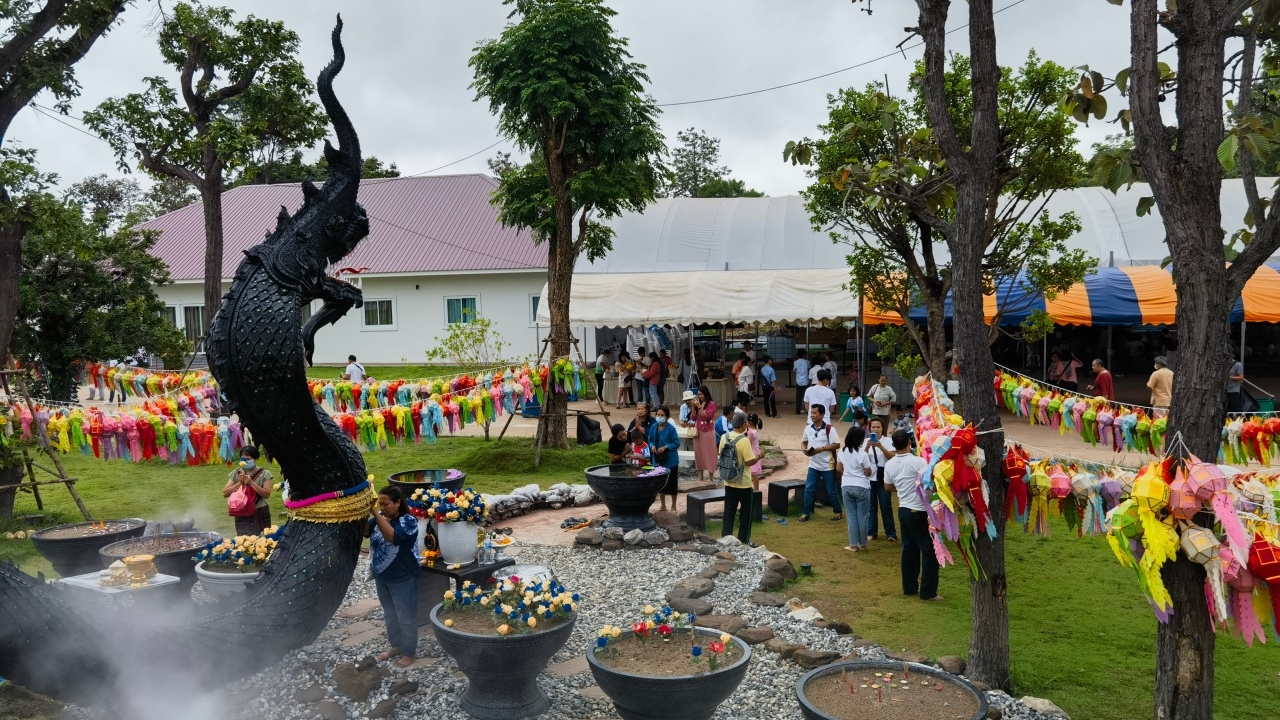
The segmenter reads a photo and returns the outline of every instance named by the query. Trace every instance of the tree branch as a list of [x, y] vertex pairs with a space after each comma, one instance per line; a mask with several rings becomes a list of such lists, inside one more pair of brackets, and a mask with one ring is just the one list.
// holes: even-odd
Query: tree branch
[[135, 147], [138, 151], [140, 158], [140, 164], [149, 171], [184, 180], [198, 187], [203, 185], [204, 179], [188, 168], [165, 161], [162, 153], [153, 154], [147, 146], [141, 143], [135, 143]]
[[49, 0], [45, 7], [33, 15], [24, 29], [9, 40], [0, 50], [0, 74], [6, 75], [12, 72], [24, 55], [34, 48], [42, 38], [58, 25], [70, 0]]

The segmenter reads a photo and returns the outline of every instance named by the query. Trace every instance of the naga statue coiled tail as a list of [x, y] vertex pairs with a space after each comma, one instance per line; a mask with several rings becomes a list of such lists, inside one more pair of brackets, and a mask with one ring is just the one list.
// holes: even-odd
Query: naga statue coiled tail
[[[85, 608], [67, 600], [63, 592], [6, 566], [0, 567], [0, 674], [38, 691], [65, 699], [99, 702], [117, 695], [142, 674], [181, 669], [177, 682], [203, 688], [249, 674], [279, 660], [287, 651], [310, 643], [327, 624], [345, 596], [359, 555], [366, 504], [334, 523], [292, 519], [272, 559], [245, 592], [217, 604], [143, 613]], [[362, 163], [357, 136], [331, 85], [344, 63], [340, 18], [333, 32], [334, 58], [318, 77], [318, 93], [336, 132], [339, 148], [324, 145], [330, 174], [322, 188], [303, 182], [304, 205], [292, 216], [282, 207], [275, 230], [260, 244], [248, 250], [211, 324], [206, 349], [211, 371], [240, 421], [278, 462], [294, 498], [301, 499], [350, 488], [366, 481], [366, 468], [357, 449], [310, 396], [305, 376], [315, 331], [363, 303], [359, 289], [325, 274], [329, 266], [348, 254], [368, 232], [368, 219], [357, 199]], [[319, 298], [325, 304], [304, 326], [300, 321], [301, 308]]]

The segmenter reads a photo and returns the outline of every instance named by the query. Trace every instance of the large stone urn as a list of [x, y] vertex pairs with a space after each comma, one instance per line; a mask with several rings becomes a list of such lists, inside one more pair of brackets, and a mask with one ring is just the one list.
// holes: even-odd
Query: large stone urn
[[605, 527], [616, 527], [628, 531], [635, 529], [647, 532], [656, 528], [657, 524], [651, 516], [649, 510], [661, 489], [665, 486], [670, 469], [658, 467], [646, 471], [626, 464], [592, 466], [584, 471], [589, 485], [596, 494], [601, 497], [609, 512], [609, 518], [605, 523]]
[[459, 669], [468, 677], [468, 685], [460, 700], [461, 708], [473, 717], [483, 720], [505, 720], [537, 716], [549, 710], [550, 700], [537, 684], [537, 678], [557, 651], [568, 641], [576, 622], [576, 615], [549, 629], [502, 637], [495, 632], [482, 635], [446, 627], [439, 617], [443, 607], [442, 602], [432, 609], [430, 616], [436, 639], [446, 653], [457, 662]]

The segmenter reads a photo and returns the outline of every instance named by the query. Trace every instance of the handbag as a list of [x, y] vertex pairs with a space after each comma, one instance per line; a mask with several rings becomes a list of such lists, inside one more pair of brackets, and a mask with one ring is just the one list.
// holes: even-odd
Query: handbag
[[[256, 506], [257, 494], [247, 486], [241, 485], [227, 498], [228, 514], [234, 517], [252, 517], [256, 512]], [[251, 478], [256, 482], [258, 472]]]

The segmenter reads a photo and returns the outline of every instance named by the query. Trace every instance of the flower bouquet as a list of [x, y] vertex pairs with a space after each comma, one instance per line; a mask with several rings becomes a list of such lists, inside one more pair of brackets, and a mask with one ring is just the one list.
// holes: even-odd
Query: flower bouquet
[[570, 593], [556, 581], [522, 582], [518, 576], [509, 576], [487, 590], [469, 581], [464, 582], [460, 590], [444, 592], [443, 613], [445, 626], [451, 628], [460, 620], [470, 632], [487, 627], [501, 636], [520, 634], [552, 627], [571, 617], [576, 610], [580, 597], [579, 593]]
[[204, 564], [205, 569], [213, 572], [236, 573], [257, 573], [267, 563], [274, 552], [283, 533], [283, 528], [279, 526], [271, 526], [260, 535], [241, 535], [215, 543], [210, 543], [193, 558], [195, 562]]
[[476, 560], [478, 540], [477, 526], [486, 519], [488, 508], [482, 496], [470, 488], [454, 491], [436, 486], [423, 490], [416, 490], [407, 501], [411, 513], [422, 521], [433, 521], [441, 561], [452, 566], [460, 566], [472, 563]]
[[696, 615], [677, 612], [668, 607], [645, 606], [640, 619], [627, 627], [604, 626], [587, 653], [588, 663], [597, 684], [610, 699], [623, 717], [663, 717], [675, 720], [704, 720], [711, 717], [722, 702], [732, 694], [744, 677], [751, 653], [750, 646], [727, 633], [694, 626]]
[[556, 581], [528, 581], [512, 575], [487, 588], [465, 581], [458, 590], [445, 593], [443, 602], [433, 608], [430, 618], [436, 639], [446, 654], [453, 658], [469, 681], [459, 701], [463, 710], [474, 717], [483, 718], [533, 717], [546, 712], [551, 703], [536, 680], [549, 661], [569, 639], [575, 625], [579, 595], [570, 593]]

